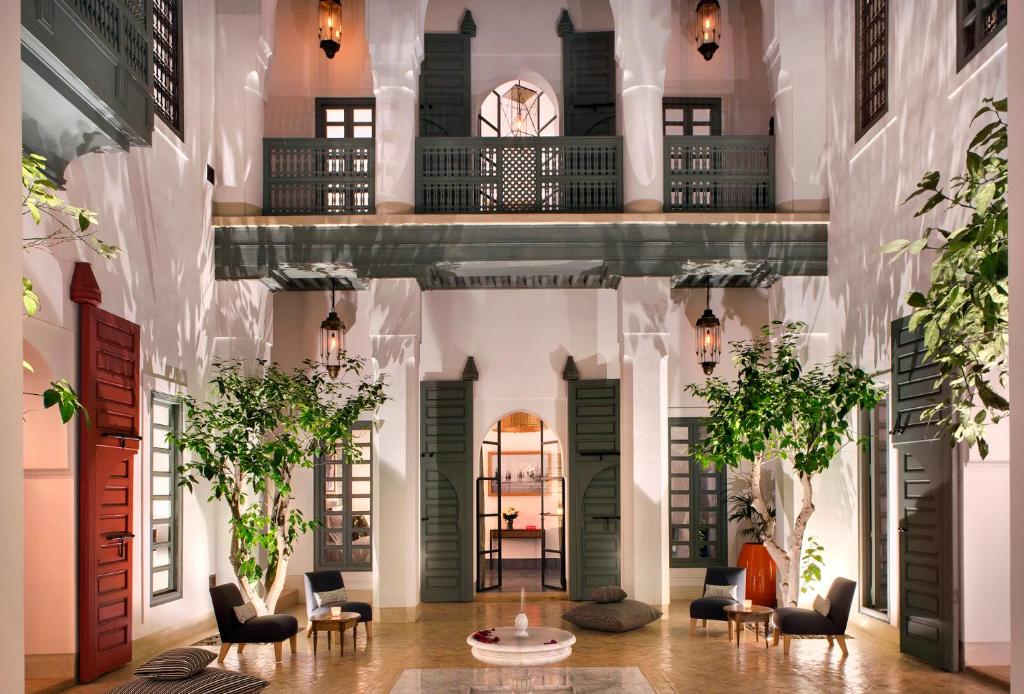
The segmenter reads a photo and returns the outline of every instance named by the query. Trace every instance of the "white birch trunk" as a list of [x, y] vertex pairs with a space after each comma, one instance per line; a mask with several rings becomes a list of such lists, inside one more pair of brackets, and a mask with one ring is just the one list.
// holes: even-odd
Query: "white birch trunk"
[[800, 562], [804, 535], [809, 518], [814, 513], [813, 492], [810, 477], [798, 474], [802, 487], [802, 500], [801, 509], [797, 516], [788, 543], [789, 547], [788, 551], [776, 542], [774, 535], [776, 523], [769, 515], [767, 504], [762, 494], [761, 477], [765, 459], [759, 455], [752, 463], [751, 482], [752, 504], [754, 508], [767, 522], [765, 546], [777, 566], [783, 606], [797, 606], [800, 578]]

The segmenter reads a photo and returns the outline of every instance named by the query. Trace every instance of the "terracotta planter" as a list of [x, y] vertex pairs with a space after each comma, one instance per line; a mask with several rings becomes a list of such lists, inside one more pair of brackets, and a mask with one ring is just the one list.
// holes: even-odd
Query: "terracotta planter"
[[751, 600], [756, 605], [775, 607], [777, 602], [776, 593], [776, 567], [773, 560], [764, 545], [759, 543], [746, 543], [741, 550], [738, 559], [737, 565], [746, 569], [746, 598]]

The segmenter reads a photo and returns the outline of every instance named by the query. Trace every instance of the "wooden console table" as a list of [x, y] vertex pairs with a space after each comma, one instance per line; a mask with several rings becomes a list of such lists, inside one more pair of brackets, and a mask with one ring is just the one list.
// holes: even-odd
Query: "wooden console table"
[[501, 539], [542, 539], [542, 529], [511, 529], [503, 528], [501, 529], [490, 529], [490, 548], [493, 549], [496, 540], [500, 535]]

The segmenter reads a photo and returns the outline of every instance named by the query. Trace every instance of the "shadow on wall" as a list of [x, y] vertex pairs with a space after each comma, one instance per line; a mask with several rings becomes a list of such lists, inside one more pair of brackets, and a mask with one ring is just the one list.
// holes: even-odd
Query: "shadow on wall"
[[[903, 302], [907, 291], [928, 288], [932, 255], [904, 258], [892, 264], [879, 248], [895, 238], [916, 238], [927, 225], [954, 227], [962, 220], [957, 213], [948, 213], [941, 207], [919, 219], [913, 217], [919, 203], [901, 204], [927, 170], [940, 170], [944, 179], [963, 170], [967, 143], [982, 124], [969, 124], [983, 97], [1005, 95], [1005, 61], [995, 61], [973, 75], [970, 66], [957, 75], [955, 71], [955, 41], [931, 41], [927, 50], [920, 50], [920, 36], [952, 36], [953, 16], [941, 4], [929, 4], [913, 11], [913, 21], [893, 21], [892, 64], [900, 78], [901, 89], [892, 90], [889, 112], [858, 142], [854, 143], [853, 82], [853, 40], [829, 41], [827, 61], [835, 82], [828, 101], [829, 152], [825, 161], [830, 185], [829, 276], [827, 281], [788, 279], [775, 285], [773, 303], [785, 312], [775, 317], [805, 320], [813, 331], [829, 335], [834, 350], [850, 352], [854, 361], [869, 370], [889, 367], [890, 322], [909, 313]], [[830, 32], [833, 36], [852, 37], [854, 18], [852, 5], [836, 5], [830, 14]]]

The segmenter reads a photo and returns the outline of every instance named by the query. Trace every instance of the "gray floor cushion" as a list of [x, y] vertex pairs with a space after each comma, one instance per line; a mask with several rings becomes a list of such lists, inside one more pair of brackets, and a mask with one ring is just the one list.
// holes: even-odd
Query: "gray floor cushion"
[[619, 633], [639, 628], [661, 617], [663, 613], [658, 609], [639, 601], [626, 599], [619, 602], [609, 603], [587, 603], [574, 608], [563, 614], [563, 618], [571, 623], [584, 628], [602, 631]]
[[205, 669], [190, 677], [171, 681], [165, 680], [156, 680], [138, 677], [110, 690], [109, 694], [256, 694], [269, 685], [269, 681], [235, 672], [218, 669]]

